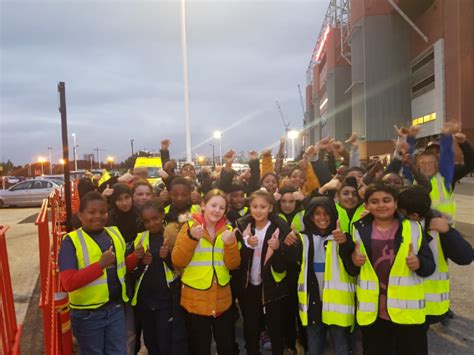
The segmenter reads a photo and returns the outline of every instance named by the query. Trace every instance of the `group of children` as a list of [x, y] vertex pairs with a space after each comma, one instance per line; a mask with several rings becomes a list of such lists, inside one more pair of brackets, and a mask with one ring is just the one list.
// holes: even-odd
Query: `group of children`
[[[419, 184], [409, 184], [390, 168], [380, 171], [378, 162], [365, 169], [359, 166], [333, 168], [334, 153], [344, 155], [342, 144], [325, 140], [307, 150], [298, 165], [290, 167], [278, 163], [283, 150], [281, 146], [275, 166], [271, 163], [271, 153], [264, 152], [262, 161], [251, 151], [250, 171], [237, 176], [232, 169], [235, 152], [225, 153], [225, 164], [215, 176], [206, 171], [197, 176], [191, 164], [178, 175], [171, 164], [165, 164], [165, 188], [157, 192], [144, 180], [126, 176], [102, 192], [90, 191], [82, 197], [78, 217], [80, 227], [64, 236], [59, 255], [61, 285], [69, 294], [73, 332], [82, 354], [133, 354], [139, 351], [141, 334], [149, 354], [210, 354], [213, 338], [219, 354], [238, 354], [240, 350], [235, 338], [235, 321], [242, 313], [245, 349], [248, 354], [260, 354], [262, 334], [268, 334], [273, 354], [295, 353], [298, 339], [308, 354], [324, 354], [328, 334], [335, 354], [428, 354], [426, 331], [429, 324], [440, 320], [449, 310], [449, 275], [447, 259], [464, 266], [472, 261], [472, 247], [452, 225], [446, 215], [432, 209], [430, 188], [437, 173], [427, 176], [407, 161], [408, 149], [398, 144], [396, 152]], [[351, 139], [351, 165], [357, 152], [356, 140]], [[168, 156], [169, 141], [164, 140], [162, 156]]]

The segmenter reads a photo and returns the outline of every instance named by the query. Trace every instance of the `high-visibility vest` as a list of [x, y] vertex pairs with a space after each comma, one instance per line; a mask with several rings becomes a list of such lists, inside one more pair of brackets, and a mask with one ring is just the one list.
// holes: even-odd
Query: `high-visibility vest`
[[[228, 269], [225, 264], [224, 259], [224, 244], [222, 238], [222, 231], [216, 235], [214, 245], [205, 238], [200, 238], [194, 251], [193, 256], [189, 264], [187, 265], [181, 278], [182, 283], [192, 288], [199, 290], [206, 290], [211, 287], [215, 275], [217, 282], [221, 287], [225, 286], [230, 282], [231, 276]], [[189, 229], [191, 229], [194, 221], [189, 222]]]
[[[323, 302], [322, 319], [325, 324], [332, 325], [337, 325], [343, 327], [348, 327], [354, 325], [355, 305], [355, 279], [348, 275], [338, 254], [338, 246], [329, 235], [326, 251], [324, 281], [322, 294]], [[312, 261], [308, 260], [309, 246], [309, 240], [307, 235], [301, 234], [302, 248], [301, 267], [298, 280], [298, 293], [299, 315], [303, 326], [308, 326], [309, 294], [307, 290], [307, 279], [308, 271], [313, 273], [312, 266]]]
[[[134, 242], [134, 247], [136, 248], [138, 244], [142, 244], [143, 248], [146, 250], [148, 249], [150, 244], [149, 239], [149, 231], [144, 231], [146, 232], [139, 233]], [[135, 285], [134, 293], [131, 304], [132, 306], [136, 306], [139, 291], [141, 284], [148, 267], [146, 265], [145, 269], [140, 276]], [[170, 284], [177, 278], [177, 274], [167, 266], [166, 262], [162, 261], [166, 279], [168, 287], [170, 287]]]
[[339, 223], [341, 230], [345, 233], [350, 233], [350, 232], [352, 228], [352, 224], [356, 222], [360, 219], [362, 214], [365, 210], [365, 207], [362, 205], [358, 206], [356, 210], [353, 215], [352, 219], [349, 219], [346, 209], [345, 209], [338, 203], [337, 202], [336, 207], [338, 214]]
[[[403, 239], [390, 271], [387, 288], [387, 310], [392, 322], [400, 324], [421, 324], [425, 322], [425, 301], [423, 279], [414, 272], [410, 270], [406, 264], [406, 257], [408, 256], [410, 243], [414, 245], [414, 250], [418, 251], [421, 245], [422, 237], [421, 225], [417, 222], [408, 220], [403, 220], [402, 225], [402, 237]], [[357, 310], [356, 315], [358, 324], [363, 326], [372, 324], [377, 318], [379, 307], [379, 281], [374, 269], [367, 255], [365, 247], [357, 229], [353, 225], [353, 238], [355, 242], [359, 242], [361, 253], [365, 255], [367, 259], [360, 269], [360, 273], [358, 277], [356, 290], [357, 302]]]
[[[189, 208], [189, 212], [192, 213], [200, 213], [201, 211], [201, 207], [198, 205], [194, 204]], [[164, 208], [165, 214], [168, 214], [170, 210], [171, 205], [169, 205]]]
[[[107, 270], [103, 269], [102, 275], [97, 279], [78, 289], [69, 293], [70, 307], [74, 309], [95, 309], [105, 304], [109, 301], [109, 293], [107, 279]], [[64, 238], [69, 236], [75, 247], [78, 265], [78, 269], [81, 270], [100, 260], [103, 253], [97, 243], [81, 228], [67, 234]], [[116, 269], [117, 275], [122, 287], [122, 298], [125, 303], [129, 300], [126, 291], [125, 280], [126, 270], [125, 255], [126, 245], [124, 240], [117, 227], [105, 227], [105, 230], [112, 240], [116, 258]]]
[[441, 315], [446, 313], [449, 309], [450, 302], [449, 295], [450, 288], [448, 264], [444, 255], [439, 236], [439, 233], [434, 231], [430, 231], [430, 235], [434, 238], [430, 241], [429, 245], [432, 251], [436, 264], [436, 268], [434, 273], [428, 277], [424, 279], [425, 300], [426, 314], [429, 315]]
[[246, 215], [248, 211], [248, 207], [244, 206], [246, 207], [243, 207], [240, 211], [239, 209], [238, 214], [242, 217]]
[[[294, 216], [290, 224], [290, 228], [294, 226], [296, 230], [296, 232], [301, 232], [304, 228], [304, 223], [303, 219], [304, 215], [304, 210], [297, 212]], [[279, 216], [288, 223], [289, 222], [286, 217], [283, 213], [279, 213]]]
[[432, 190], [431, 188], [430, 196], [432, 203], [431, 207], [435, 209], [446, 215], [449, 223], [453, 223], [455, 218], [456, 210], [456, 204], [452, 192], [447, 190], [445, 184], [445, 179], [439, 172], [430, 179]]

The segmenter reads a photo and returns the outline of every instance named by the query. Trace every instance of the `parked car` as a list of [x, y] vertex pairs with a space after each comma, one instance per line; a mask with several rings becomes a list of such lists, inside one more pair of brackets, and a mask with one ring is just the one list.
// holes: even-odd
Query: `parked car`
[[6, 190], [0, 190], [0, 207], [7, 206], [41, 206], [43, 199], [47, 198], [54, 189], [61, 187], [58, 181], [46, 179], [29, 180], [18, 183]]
[[18, 178], [14, 176], [3, 176], [2, 178], [7, 186], [11, 186], [19, 182], [20, 182], [19, 178]]

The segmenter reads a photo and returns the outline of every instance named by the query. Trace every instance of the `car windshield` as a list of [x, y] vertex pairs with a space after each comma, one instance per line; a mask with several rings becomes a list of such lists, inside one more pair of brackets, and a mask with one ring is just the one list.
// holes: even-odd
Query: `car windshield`
[[158, 178], [159, 176], [159, 171], [161, 170], [160, 168], [152, 167], [148, 167], [147, 169], [147, 173], [149, 178]]

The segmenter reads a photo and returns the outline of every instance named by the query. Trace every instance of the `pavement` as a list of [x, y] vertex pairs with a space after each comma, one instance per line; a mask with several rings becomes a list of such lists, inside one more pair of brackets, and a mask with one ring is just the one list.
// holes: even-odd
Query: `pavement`
[[[17, 322], [23, 324], [23, 332], [21, 345], [23, 354], [34, 354], [41, 353], [42, 345], [42, 326], [41, 313], [38, 307], [39, 295], [39, 286], [38, 282], [39, 266], [37, 231], [34, 222], [39, 211], [39, 208], [6, 208], [0, 209], [0, 224], [9, 225], [11, 229], [7, 230], [7, 244], [12, 284], [14, 294]], [[451, 308], [454, 312], [455, 316], [446, 327], [440, 324], [433, 325], [428, 333], [430, 354], [456, 355], [473, 354], [474, 344], [474, 283], [472, 277], [474, 273], [474, 264], [467, 266], [460, 266], [450, 263], [451, 286]], [[474, 246], [474, 178], [464, 178], [460, 184], [456, 185], [455, 196], [458, 208], [456, 222], [456, 226], [470, 243]], [[243, 349], [242, 330], [240, 322], [237, 326], [237, 337], [242, 351]], [[325, 354], [332, 354], [330, 350]]]

